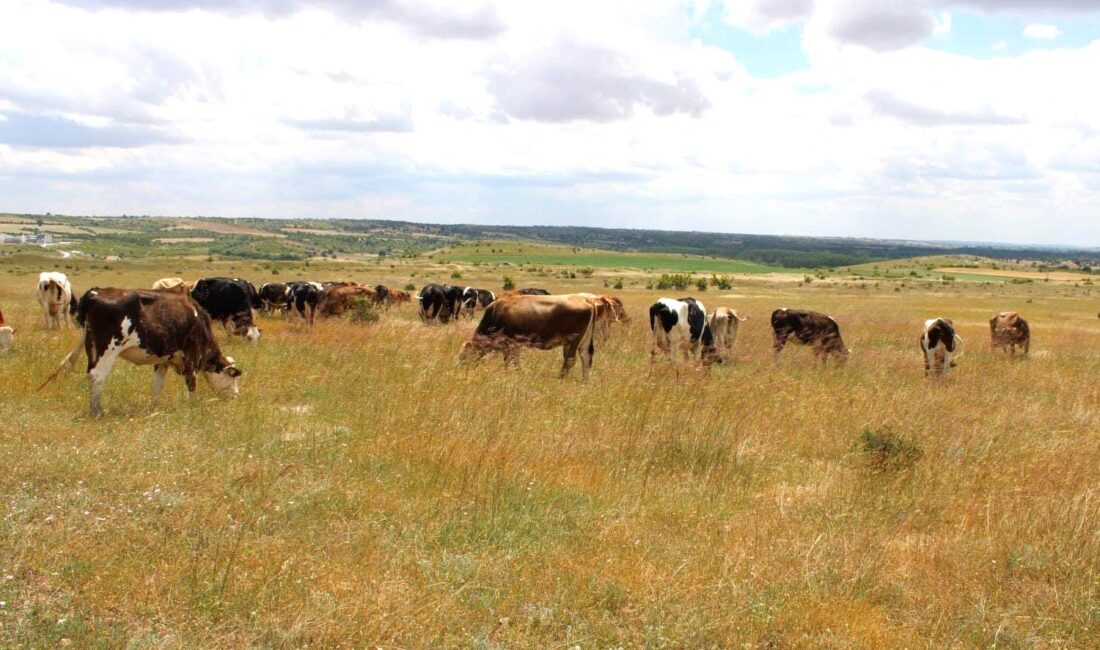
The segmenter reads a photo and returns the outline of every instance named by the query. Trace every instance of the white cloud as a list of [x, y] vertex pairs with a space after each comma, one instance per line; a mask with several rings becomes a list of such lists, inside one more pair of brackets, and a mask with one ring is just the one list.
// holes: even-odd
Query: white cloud
[[979, 59], [924, 48], [927, 38], [950, 27], [949, 10], [962, 2], [915, 3], [832, 0], [739, 3], [730, 20], [762, 32], [796, 22], [805, 23], [801, 49], [810, 69], [777, 79], [754, 78], [733, 54], [693, 39], [692, 19], [679, 0], [639, 0], [627, 6], [592, 2], [411, 4], [461, 16], [492, 16], [493, 30], [458, 28], [461, 38], [448, 38], [446, 20], [399, 18], [392, 2], [373, 6], [281, 0], [191, 3], [192, 10], [154, 10], [167, 2], [0, 2], [0, 209], [25, 211], [377, 217], [455, 221], [570, 223], [841, 235], [989, 239], [1100, 244], [1100, 117], [1095, 110], [1100, 93], [1087, 81], [1100, 66], [1100, 44]]
[[1023, 31], [1024, 36], [1031, 39], [1054, 39], [1060, 36], [1063, 32], [1056, 25], [1035, 23], [1027, 25]]

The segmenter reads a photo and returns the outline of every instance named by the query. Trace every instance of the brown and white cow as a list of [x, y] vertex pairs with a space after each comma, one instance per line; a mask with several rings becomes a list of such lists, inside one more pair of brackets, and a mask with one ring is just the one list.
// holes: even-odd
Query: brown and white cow
[[167, 291], [175, 293], [185, 294], [189, 294], [194, 287], [195, 282], [188, 282], [181, 278], [176, 277], [174, 278], [163, 278], [155, 282], [152, 286], [153, 290]]
[[3, 313], [0, 310], [0, 354], [7, 352], [12, 347], [14, 338], [14, 332], [13, 328], [5, 324]]
[[361, 299], [371, 302], [376, 292], [374, 288], [358, 285], [340, 285], [327, 288], [323, 294], [317, 308], [318, 313], [323, 317], [328, 316], [341, 316], [355, 305], [356, 300]]
[[1030, 330], [1027, 321], [1014, 311], [1005, 311], [999, 313], [990, 319], [991, 341], [991, 348], [995, 350], [999, 349], [1015, 357], [1017, 345], [1021, 346], [1025, 356], [1029, 353], [1030, 343]]
[[75, 304], [72, 287], [66, 275], [59, 272], [42, 272], [39, 276], [39, 282], [37, 288], [37, 298], [43, 312], [46, 329], [68, 327]]
[[182, 375], [193, 398], [196, 386], [196, 374], [201, 373], [217, 395], [226, 399], [238, 395], [238, 378], [241, 373], [232, 358], [223, 356], [211, 328], [211, 319], [204, 309], [183, 295], [160, 291], [93, 288], [84, 294], [77, 307], [76, 321], [84, 330], [83, 341], [69, 353], [43, 386], [72, 364], [82, 345], [88, 358], [87, 374], [90, 396], [90, 410], [93, 417], [102, 413], [101, 394], [114, 365], [120, 357], [138, 365], [154, 365], [152, 403], [156, 403], [169, 367]]
[[925, 321], [924, 330], [920, 340], [920, 346], [923, 353], [926, 376], [931, 376], [935, 375], [946, 376], [949, 369], [957, 365], [955, 360], [962, 355], [962, 338], [958, 336], [951, 320], [942, 318], [935, 318]]
[[580, 295], [515, 295], [498, 298], [488, 306], [471, 340], [463, 344], [460, 355], [463, 360], [480, 358], [493, 351], [500, 351], [508, 363], [517, 360], [521, 346], [546, 350], [562, 346], [564, 360], [559, 376], [564, 378], [576, 362], [578, 353], [581, 359], [583, 379], [588, 377], [594, 354], [594, 337], [597, 315], [596, 304]]
[[717, 307], [708, 317], [708, 322], [713, 333], [716, 347], [720, 352], [724, 351], [727, 356], [731, 355], [737, 337], [739, 324], [746, 320], [748, 316], [741, 317], [736, 310], [724, 307]]
[[818, 312], [781, 308], [774, 311], [771, 316], [774, 338], [773, 352], [776, 362], [792, 334], [800, 344], [812, 346], [814, 355], [826, 363], [829, 356], [834, 356], [840, 363], [846, 361], [851, 350], [845, 347], [840, 332], [838, 323], [834, 318]]

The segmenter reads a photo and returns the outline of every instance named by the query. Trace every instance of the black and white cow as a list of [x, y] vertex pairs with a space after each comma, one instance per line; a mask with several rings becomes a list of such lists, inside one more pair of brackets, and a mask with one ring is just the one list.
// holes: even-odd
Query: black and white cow
[[65, 358], [46, 383], [52, 380], [60, 371], [69, 368], [82, 346], [88, 358], [87, 374], [90, 396], [90, 410], [93, 417], [102, 413], [101, 394], [115, 362], [120, 357], [138, 365], [154, 365], [152, 400], [154, 404], [162, 390], [167, 370], [171, 368], [184, 377], [189, 393], [194, 397], [197, 374], [201, 373], [216, 394], [226, 399], [238, 395], [238, 378], [241, 373], [235, 366], [232, 358], [223, 356], [211, 328], [211, 319], [204, 309], [183, 295], [162, 291], [95, 288], [85, 293], [78, 303], [75, 320], [84, 330], [83, 339]]
[[276, 310], [286, 313], [287, 303], [288, 285], [284, 283], [263, 283], [259, 289], [258, 293], [261, 303], [261, 307], [264, 312], [269, 315], [273, 315]]
[[962, 339], [957, 334], [951, 320], [940, 318], [926, 320], [924, 327], [924, 331], [920, 339], [920, 346], [924, 356], [926, 376], [931, 376], [935, 375], [946, 376], [949, 368], [957, 366], [955, 359], [961, 355]]
[[462, 300], [461, 309], [469, 318], [473, 318], [474, 313], [477, 307], [485, 308], [495, 300], [496, 296], [492, 291], [470, 287], [464, 287], [461, 300]]
[[651, 361], [655, 361], [658, 355], [665, 353], [671, 361], [675, 362], [677, 350], [681, 351], [685, 358], [701, 359], [708, 364], [719, 359], [713, 333], [708, 323], [704, 304], [692, 298], [677, 299], [661, 298], [650, 307], [651, 343]]
[[324, 294], [324, 288], [322, 284], [316, 282], [302, 281], [296, 281], [288, 284], [285, 304], [289, 313], [298, 314], [308, 325], [312, 326], [320, 302]]
[[254, 323], [253, 310], [262, 306], [258, 293], [252, 284], [239, 278], [213, 277], [199, 280], [191, 291], [190, 295], [192, 299], [205, 309], [212, 319], [220, 323], [233, 334], [243, 336], [254, 342], [258, 341], [261, 335], [260, 329]]
[[431, 283], [424, 286], [419, 293], [418, 297], [419, 303], [419, 313], [422, 320], [427, 323], [437, 319], [442, 323], [447, 323], [452, 319], [457, 318], [462, 307], [462, 298], [463, 288], [446, 285], [440, 285]]

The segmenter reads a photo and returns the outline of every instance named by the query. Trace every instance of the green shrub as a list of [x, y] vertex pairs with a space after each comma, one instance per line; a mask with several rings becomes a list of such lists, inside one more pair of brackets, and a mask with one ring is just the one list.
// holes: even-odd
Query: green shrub
[[374, 308], [369, 300], [365, 298], [357, 298], [349, 311], [348, 320], [354, 323], [360, 323], [365, 324], [374, 323], [380, 320], [380, 316], [379, 311]]
[[708, 282], [706, 278], [701, 278], [695, 281], [695, 285], [700, 292], [706, 291], [708, 286]]
[[657, 282], [655, 287], [659, 290], [675, 289], [680, 290], [686, 289], [692, 282], [692, 278], [691, 274], [675, 273], [673, 274], [663, 274]]
[[452, 272], [450, 277], [453, 279], [461, 279], [462, 277], [462, 273], [456, 270], [457, 271]]
[[510, 275], [505, 274], [502, 278], [503, 282], [502, 286], [503, 290], [513, 290], [515, 287], [515, 283], [513, 277]]
[[577, 272], [586, 277], [590, 277], [595, 271], [595, 269], [591, 267], [582, 267], [577, 270]]
[[405, 285], [404, 288], [405, 291], [415, 291], [416, 289], [416, 285], [410, 282]]
[[618, 289], [620, 290], [624, 288], [623, 282], [623, 278], [620, 277], [615, 280], [613, 287], [614, 289]]
[[733, 286], [733, 277], [728, 275], [712, 275], [710, 283], [721, 290], [730, 290]]

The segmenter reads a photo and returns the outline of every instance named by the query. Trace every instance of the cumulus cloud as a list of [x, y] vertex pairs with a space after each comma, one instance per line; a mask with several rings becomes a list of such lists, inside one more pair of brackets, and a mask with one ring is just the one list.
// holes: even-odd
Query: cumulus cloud
[[535, 52], [524, 60], [498, 63], [488, 72], [488, 88], [500, 109], [512, 118], [545, 122], [567, 122], [579, 120], [605, 122], [629, 118], [637, 107], [645, 107], [660, 116], [682, 113], [698, 117], [710, 105], [699, 85], [685, 73], [674, 73], [671, 78], [654, 78], [624, 54], [599, 46], [560, 40], [554, 47]]
[[0, 143], [20, 147], [72, 149], [105, 147], [118, 148], [133, 148], [178, 141], [177, 137], [157, 128], [113, 123], [98, 125], [93, 125], [54, 115], [36, 115], [19, 112], [9, 112], [0, 119]]
[[744, 0], [725, 3], [726, 19], [730, 24], [747, 29], [758, 35], [775, 28], [806, 19], [811, 15], [815, 0]]
[[426, 0], [104, 0], [60, 0], [66, 4], [89, 9], [117, 9], [143, 11], [176, 11], [199, 10], [233, 14], [254, 13], [275, 16], [283, 16], [307, 9], [318, 9], [335, 13], [354, 20], [366, 19], [392, 21], [421, 36], [436, 38], [484, 39], [495, 37], [503, 31], [504, 27], [495, 9], [486, 3], [463, 7], [459, 2], [430, 2]]
[[905, 0], [841, 0], [829, 6], [824, 19], [828, 33], [841, 42], [854, 44], [878, 51], [894, 50], [917, 44], [931, 36], [937, 28], [936, 16], [921, 6]]
[[1023, 31], [1024, 36], [1031, 39], [1041, 39], [1046, 40], [1058, 38], [1062, 33], [1056, 25], [1035, 23], [1027, 25]]

